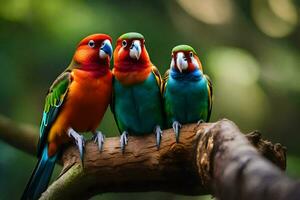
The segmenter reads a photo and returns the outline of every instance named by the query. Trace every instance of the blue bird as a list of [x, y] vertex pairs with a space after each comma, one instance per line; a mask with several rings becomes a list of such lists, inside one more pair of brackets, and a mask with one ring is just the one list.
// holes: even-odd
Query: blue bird
[[179, 140], [181, 124], [193, 123], [197, 122], [200, 123], [209, 121], [212, 108], [212, 94], [213, 96], [212, 84], [208, 76], [204, 74], [201, 63], [195, 51], [191, 46], [185, 45], [180, 45], [173, 48], [172, 53], [172, 58], [170, 68], [164, 75], [163, 95], [164, 105], [164, 109], [166, 116], [166, 122], [168, 127], [172, 127], [175, 133], [177, 143]]

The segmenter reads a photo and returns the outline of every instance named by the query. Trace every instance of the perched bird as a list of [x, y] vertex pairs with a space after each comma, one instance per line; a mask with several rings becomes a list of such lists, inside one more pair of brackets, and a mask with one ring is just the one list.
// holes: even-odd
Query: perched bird
[[209, 121], [212, 108], [212, 94], [213, 96], [212, 84], [208, 76], [204, 74], [201, 63], [195, 51], [191, 46], [185, 45], [180, 45], [173, 48], [172, 53], [172, 58], [169, 70], [164, 75], [163, 95], [164, 103], [164, 108], [168, 127], [173, 127], [176, 137], [176, 141], [179, 142], [179, 135], [181, 124], [192, 123], [196, 122], [200, 123], [205, 121]]
[[95, 141], [97, 141], [100, 149], [102, 148], [103, 141], [103, 136], [101, 132], [96, 130], [111, 100], [112, 84], [112, 74], [109, 67], [112, 54], [111, 38], [107, 35], [103, 34], [94, 34], [85, 38], [79, 43], [72, 60], [70, 64], [67, 68], [53, 83], [47, 93], [42, 120], [40, 127], [40, 137], [38, 147], [38, 162], [29, 181], [23, 194], [22, 199], [38, 199], [43, 191], [47, 188], [57, 158], [61, 151], [62, 145], [75, 139], [75, 141], [80, 153], [81, 159], [83, 158], [84, 142], [84, 137], [77, 132], [86, 132], [91, 131], [95, 136]]
[[162, 132], [161, 128], [163, 124], [163, 116], [161, 90], [161, 85], [162, 81], [158, 70], [151, 62], [145, 46], [145, 38], [139, 33], [130, 32], [122, 35], [118, 38], [114, 54], [114, 65], [113, 72], [114, 76], [113, 83], [113, 89], [112, 110], [114, 114], [117, 125], [121, 134], [120, 142], [123, 153], [128, 141], [128, 134], [139, 136], [153, 132], [155, 133], [157, 146], [159, 148]]

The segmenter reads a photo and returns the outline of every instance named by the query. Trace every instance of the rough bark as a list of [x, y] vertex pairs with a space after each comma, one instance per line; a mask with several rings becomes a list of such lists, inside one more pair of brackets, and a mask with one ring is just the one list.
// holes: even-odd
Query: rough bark
[[[161, 147], [158, 151], [155, 145], [155, 139], [153, 134], [141, 137], [129, 137], [129, 143], [124, 154], [120, 152], [119, 137], [107, 138], [102, 153], [98, 151], [97, 145], [92, 142], [87, 142], [86, 146], [83, 168], [76, 147], [72, 145], [66, 147], [60, 161], [64, 167], [58, 179], [42, 194], [41, 199], [87, 199], [96, 194], [110, 192], [128, 192], [161, 191], [189, 195], [213, 194], [220, 199], [294, 199], [299, 196], [300, 187], [298, 183], [288, 178], [279, 168], [284, 170], [286, 166], [285, 148], [279, 144], [274, 145], [270, 142], [262, 139], [258, 132], [253, 132], [245, 136], [239, 130], [234, 123], [228, 120], [222, 120], [215, 123], [196, 124], [186, 125], [181, 130], [180, 142], [176, 144], [173, 130], [164, 130]], [[3, 123], [4, 118], [0, 118], [0, 137], [10, 143], [9, 135], [3, 136], [3, 132], [17, 125], [12, 122]], [[27, 145], [21, 145], [17, 142], [11, 144], [26, 151], [32, 153], [34, 148], [28, 146], [35, 144], [32, 139]], [[17, 131], [30, 136], [37, 134], [37, 129], [24, 129], [20, 128], [12, 132], [14, 135]]]
[[[214, 189], [215, 195], [221, 199], [246, 200], [283, 200], [300, 199], [300, 183], [292, 180], [285, 175], [285, 174], [264, 158], [251, 146], [246, 138], [240, 133], [238, 128], [230, 121], [226, 120], [221, 123], [218, 123], [211, 129], [212, 135], [205, 135], [202, 137], [209, 137], [205, 140], [213, 139], [213, 150], [208, 157], [210, 157], [213, 164], [211, 169], [212, 175], [212, 179], [208, 180], [208, 184], [211, 183], [214, 185]], [[275, 152], [281, 151], [281, 146], [277, 143], [273, 148]], [[285, 153], [281, 152], [284, 154], [279, 153], [279, 157], [285, 157]]]
[[[267, 141], [261, 139], [261, 135], [256, 132], [247, 135], [248, 141], [233, 123], [227, 120], [223, 120], [215, 123], [196, 125], [185, 125], [181, 131], [180, 143], [176, 144], [172, 130], [164, 131], [161, 147], [157, 152], [153, 135], [142, 137], [130, 137], [128, 145], [124, 154], [120, 151], [119, 138], [107, 138], [103, 152], [99, 153], [96, 145], [90, 142], [86, 146], [86, 153], [83, 169], [79, 159], [77, 150], [74, 146], [67, 148], [61, 160], [64, 164], [61, 176], [48, 189], [43, 195], [41, 199], [86, 199], [96, 194], [110, 192], [130, 192], [159, 191], [170, 192], [178, 194], [191, 195], [213, 194], [222, 199], [241, 199], [240, 190], [247, 197], [259, 190], [255, 187], [245, 190], [248, 186], [248, 181], [242, 184], [241, 180], [250, 180], [256, 173], [260, 176], [267, 177], [282, 177], [277, 180], [285, 180], [282, 184], [276, 187], [276, 192], [272, 190], [273, 185], [268, 181], [254, 185], [264, 188], [269, 188], [271, 193], [284, 193], [285, 189], [279, 186], [289, 183], [296, 186], [294, 182], [285, 177], [282, 171], [268, 161], [261, 157], [260, 153], [265, 156], [282, 169], [286, 166], [285, 148], [278, 144], [274, 145]], [[243, 169], [247, 169], [242, 161], [251, 159], [255, 165], [253, 173], [243, 173]], [[262, 198], [266, 197], [266, 193], [259, 193]], [[258, 153], [248, 140], [258, 149]], [[243, 167], [235, 169], [231, 171], [232, 167]]]

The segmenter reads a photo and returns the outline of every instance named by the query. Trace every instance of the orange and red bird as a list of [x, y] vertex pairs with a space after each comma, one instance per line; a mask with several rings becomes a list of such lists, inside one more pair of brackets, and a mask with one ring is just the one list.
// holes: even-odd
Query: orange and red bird
[[113, 89], [112, 110], [121, 135], [120, 143], [123, 153], [128, 142], [128, 135], [142, 136], [154, 132], [156, 140], [157, 148], [159, 148], [162, 135], [161, 127], [163, 126], [163, 113], [161, 91], [161, 77], [157, 68], [152, 63], [149, 55], [146, 49], [144, 36], [142, 34], [134, 32], [130, 32], [122, 35], [118, 38], [114, 54], [114, 66], [113, 71], [114, 75], [113, 84]]
[[38, 147], [38, 162], [29, 181], [23, 194], [22, 199], [38, 199], [46, 189], [50, 180], [55, 164], [57, 158], [61, 150], [62, 145], [73, 140], [75, 141], [80, 153], [81, 159], [83, 159], [84, 141], [83, 136], [78, 132], [92, 132], [100, 150], [101, 150], [104, 140], [102, 133], [96, 130], [111, 100], [112, 84], [112, 74], [110, 70], [110, 62], [112, 55], [112, 42], [111, 37], [105, 34], [93, 34], [83, 39], [78, 45], [72, 60], [70, 64], [64, 72], [58, 76], [49, 89], [46, 97], [44, 110], [42, 120], [40, 127], [40, 135]]

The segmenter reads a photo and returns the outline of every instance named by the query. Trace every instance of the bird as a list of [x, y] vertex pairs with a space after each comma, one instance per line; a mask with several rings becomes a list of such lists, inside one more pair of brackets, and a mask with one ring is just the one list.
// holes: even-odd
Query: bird
[[113, 85], [113, 95], [111, 107], [116, 122], [121, 135], [120, 138], [120, 144], [123, 154], [128, 141], [128, 135], [140, 136], [154, 132], [155, 135], [157, 148], [159, 148], [162, 136], [163, 118], [162, 99], [161, 92], [162, 80], [159, 71], [152, 63], [145, 46], [145, 40], [142, 34], [134, 32], [130, 32], [122, 35], [118, 38], [114, 52]]
[[104, 136], [101, 132], [96, 130], [111, 100], [112, 84], [112, 73], [110, 69], [110, 61], [112, 57], [112, 41], [111, 37], [105, 34], [92, 34], [81, 40], [78, 45], [71, 62], [67, 68], [60, 74], [52, 84], [46, 95], [42, 119], [40, 127], [40, 131], [38, 147], [38, 161], [22, 196], [21, 200], [34, 199], [38, 199], [42, 193], [47, 189], [56, 161], [62, 150], [63, 145], [74, 140], [79, 150], [81, 160], [83, 160], [84, 143], [85, 143], [83, 136], [78, 132], [92, 132], [100, 150], [103, 146]]
[[211, 115], [213, 99], [213, 88], [212, 83], [208, 75], [204, 74], [201, 62], [194, 49], [188, 45], [178, 45], [172, 49], [170, 69], [165, 72], [163, 79], [163, 85], [162, 89], [165, 115], [166, 117], [166, 127], [173, 128], [176, 138], [176, 142], [179, 142], [180, 129], [183, 124], [199, 122], [198, 123], [208, 122]]

